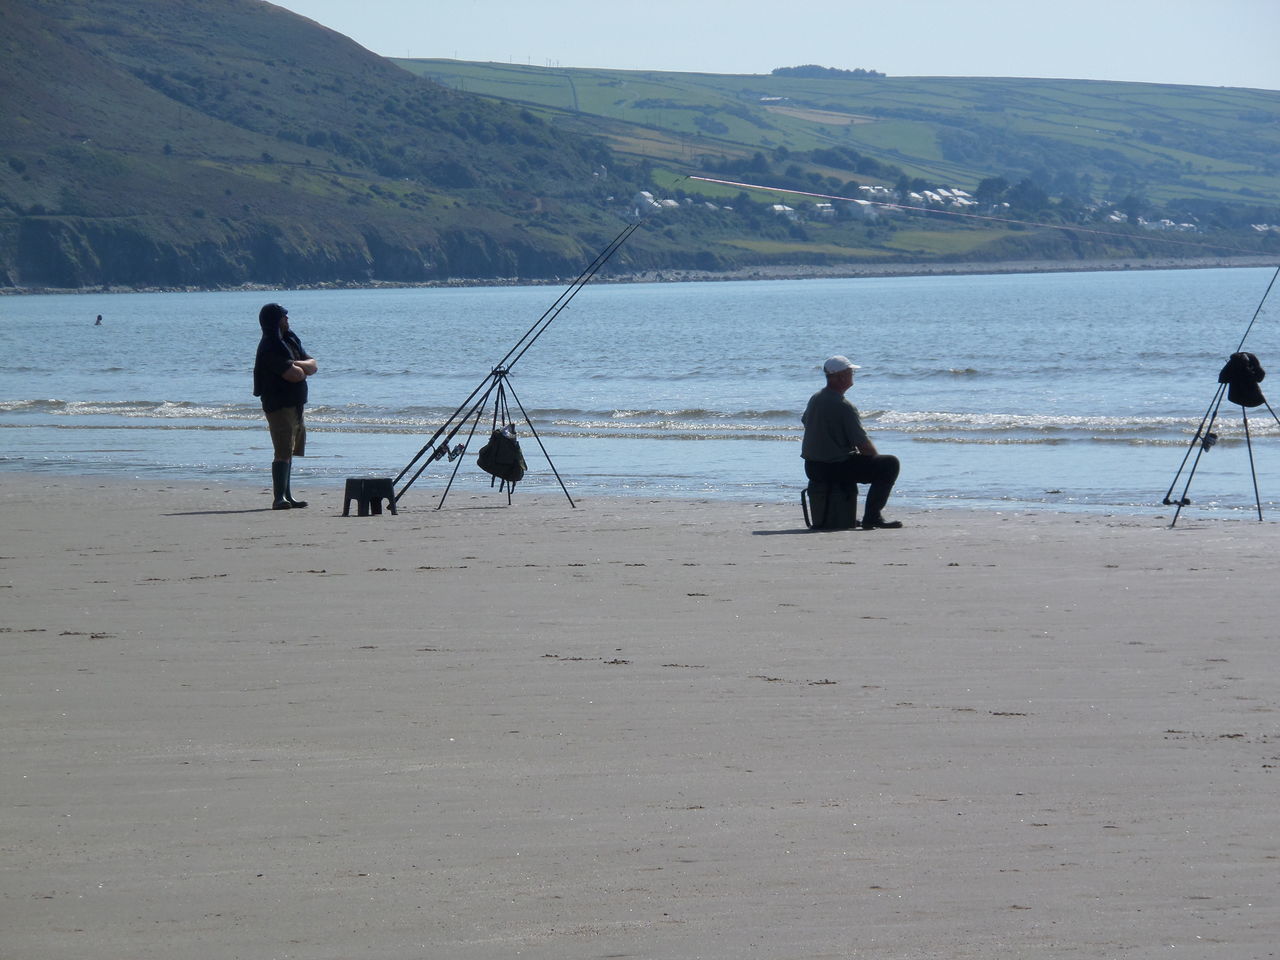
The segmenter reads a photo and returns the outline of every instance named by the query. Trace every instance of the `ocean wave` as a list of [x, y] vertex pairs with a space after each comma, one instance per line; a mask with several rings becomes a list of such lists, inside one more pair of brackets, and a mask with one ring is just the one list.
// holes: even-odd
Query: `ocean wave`
[[936, 378], [986, 378], [1005, 374], [995, 370], [980, 370], [972, 366], [952, 367], [913, 367], [901, 369], [890, 369], [868, 372], [864, 375], [860, 374], [860, 380], [872, 377], [890, 380], [918, 380]]
[[69, 401], [54, 399], [30, 399], [32, 400], [0, 401], [0, 413], [22, 415], [47, 415], [59, 417], [113, 417], [133, 419], [189, 419], [236, 420], [261, 418], [261, 408], [245, 405], [206, 404], [188, 401], [146, 400], [99, 400]]
[[[723, 366], [708, 366], [682, 370], [663, 369], [650, 371], [644, 370], [621, 370], [609, 367], [607, 361], [601, 361], [605, 369], [588, 371], [583, 374], [583, 379], [590, 381], [615, 381], [663, 383], [713, 380], [719, 378], [730, 379], [752, 375], [751, 371], [736, 369], [727, 371]], [[771, 369], [763, 368], [756, 371], [757, 375], [776, 373]]]
[[[1139, 447], [1158, 447], [1181, 448], [1187, 445], [1187, 438], [1161, 437], [1115, 437], [1095, 436], [1079, 437], [1035, 435], [1029, 436], [915, 436], [910, 438], [913, 443], [969, 446], [1058, 446], [1077, 445], [1083, 443]], [[1222, 441], [1226, 445], [1233, 445], [1227, 441]]]
[[[930, 410], [915, 411], [863, 409], [862, 419], [873, 434], [896, 434], [927, 442], [995, 442], [1042, 443], [1074, 441], [1187, 443], [1195, 434], [1200, 420], [1183, 416], [989, 412]], [[797, 439], [803, 431], [796, 410], [780, 408], [663, 407], [571, 408], [530, 409], [534, 429], [555, 435], [585, 437], [619, 437]], [[257, 402], [225, 404], [151, 399], [70, 401], [54, 399], [0, 400], [0, 426], [31, 426], [60, 424], [158, 426], [175, 425], [194, 429], [262, 422], [262, 412]], [[402, 407], [385, 407], [364, 403], [314, 405], [307, 408], [308, 424], [331, 432], [390, 433], [429, 432], [444, 424], [457, 408], [415, 404]], [[1214, 423], [1214, 432], [1225, 442], [1244, 440], [1243, 421], [1223, 415]], [[1249, 428], [1255, 438], [1280, 436], [1280, 425], [1273, 419], [1253, 418]], [[480, 416], [481, 427], [487, 424], [491, 408]]]
[[[718, 410], [700, 407], [690, 408], [662, 409], [614, 409], [608, 415], [611, 420], [632, 420], [650, 418], [659, 418], [679, 420], [709, 419], [754, 421], [764, 419], [783, 419], [798, 420], [798, 412], [790, 409], [777, 409], [755, 410], [750, 409]], [[597, 411], [567, 410], [559, 412], [561, 417], [584, 416], [599, 416]]]
[[[909, 433], [942, 431], [963, 432], [1023, 432], [1039, 434], [1074, 433], [1090, 433], [1105, 435], [1167, 433], [1191, 435], [1198, 424], [1185, 417], [1161, 416], [1124, 416], [1057, 414], [1024, 414], [993, 412], [884, 411], [866, 419], [880, 428]], [[1219, 420], [1214, 429], [1221, 435], [1231, 435], [1242, 429], [1230, 421]], [[1268, 425], [1261, 423], [1250, 428], [1257, 433], [1277, 432], [1276, 423]]]

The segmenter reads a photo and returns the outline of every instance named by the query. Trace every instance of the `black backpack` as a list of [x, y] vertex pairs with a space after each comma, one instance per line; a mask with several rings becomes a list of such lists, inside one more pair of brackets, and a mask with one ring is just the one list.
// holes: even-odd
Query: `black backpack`
[[1265, 378], [1265, 373], [1256, 356], [1251, 353], [1238, 352], [1231, 355], [1219, 376], [1219, 383], [1229, 385], [1227, 400], [1245, 407], [1257, 407], [1266, 402], [1258, 383]]
[[477, 457], [477, 466], [497, 478], [513, 484], [522, 479], [527, 468], [520, 446], [512, 428], [494, 429], [489, 440], [479, 451]]

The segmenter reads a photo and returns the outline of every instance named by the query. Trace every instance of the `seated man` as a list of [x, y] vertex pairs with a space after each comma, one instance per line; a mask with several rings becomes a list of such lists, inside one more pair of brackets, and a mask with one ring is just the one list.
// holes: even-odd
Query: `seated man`
[[884, 520], [882, 512], [898, 475], [900, 466], [897, 457], [879, 454], [861, 424], [858, 411], [844, 395], [852, 386], [856, 366], [845, 357], [837, 355], [825, 360], [826, 386], [811, 397], [802, 418], [805, 429], [801, 452], [809, 480], [851, 486], [858, 483], [869, 484], [862, 524], [864, 530], [902, 528], [901, 522]]

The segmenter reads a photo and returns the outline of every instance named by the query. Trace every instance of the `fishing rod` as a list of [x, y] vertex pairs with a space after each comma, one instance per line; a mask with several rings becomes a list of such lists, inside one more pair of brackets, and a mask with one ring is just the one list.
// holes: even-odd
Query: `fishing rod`
[[[515, 365], [577, 295], [643, 223], [643, 218], [637, 218], [626, 225], [595, 257], [503, 356], [484, 379], [433, 434], [392, 481], [393, 487], [399, 486], [392, 503], [397, 503], [431, 463], [446, 456], [452, 461], [464, 452], [466, 444], [450, 447], [454, 439], [474, 415], [478, 417], [496, 388], [503, 384], [511, 369]], [[429, 451], [430, 455], [400, 487], [401, 481]]]
[[1280, 267], [1277, 267], [1276, 273], [1272, 277], [1244, 333], [1235, 352], [1240, 352], [1243, 348], [1244, 344], [1256, 321], [1276, 281], [1277, 277], [1280, 277]]
[[1146, 236], [1067, 224], [1060, 224], [919, 206], [887, 201], [874, 201], [844, 196], [797, 190], [785, 187], [762, 185], [688, 174], [685, 179], [747, 189], [787, 194], [818, 199], [849, 202], [895, 210], [943, 216], [1000, 224], [1063, 230], [1115, 239], [1137, 240], [1218, 250], [1258, 256], [1258, 251], [1224, 244], [1184, 240], [1160, 236]]

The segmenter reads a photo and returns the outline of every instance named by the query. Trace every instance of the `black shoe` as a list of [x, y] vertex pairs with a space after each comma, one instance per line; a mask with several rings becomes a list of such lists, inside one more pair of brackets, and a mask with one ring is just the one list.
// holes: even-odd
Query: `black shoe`
[[298, 509], [307, 507], [307, 501], [295, 500], [290, 497], [287, 497], [285, 502], [289, 508]]
[[291, 509], [294, 505], [286, 500], [281, 499], [273, 502], [272, 509], [275, 510], [284, 510]]
[[874, 517], [872, 518], [864, 518], [861, 525], [864, 530], [877, 529], [900, 529], [904, 526], [901, 521], [892, 521], [886, 520], [882, 517]]

